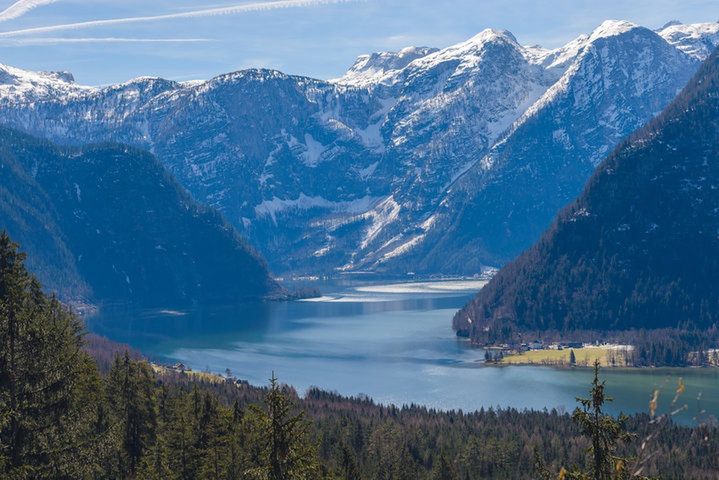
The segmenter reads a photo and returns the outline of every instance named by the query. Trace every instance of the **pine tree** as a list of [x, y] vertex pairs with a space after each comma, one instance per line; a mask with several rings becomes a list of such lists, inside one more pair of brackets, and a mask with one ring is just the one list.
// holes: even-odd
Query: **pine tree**
[[570, 350], [569, 361], [570, 365], [574, 366], [575, 364], [576, 366], [576, 358], [574, 350], [572, 350], [574, 349]]
[[434, 463], [431, 474], [431, 480], [453, 480], [458, 477], [451, 464], [448, 462], [444, 453], [440, 453], [439, 457]]
[[134, 476], [144, 454], [148, 451], [155, 441], [157, 422], [157, 416], [153, 374], [148, 364], [131, 360], [127, 351], [122, 358], [118, 357], [110, 372], [107, 382], [108, 398], [109, 404], [119, 426], [120, 434], [120, 444], [118, 448], [118, 467], [123, 477]]
[[84, 401], [93, 401], [93, 390], [98, 380], [97, 371], [91, 361], [81, 349], [81, 322], [55, 299], [42, 293], [39, 283], [24, 268], [25, 257], [4, 231], [0, 235], [0, 478], [67, 478], [91, 475], [96, 465], [92, 453], [94, 443], [102, 446], [107, 431], [96, 431], [92, 422], [95, 412]]
[[246, 432], [243, 428], [243, 417], [241, 411], [237, 402], [235, 402], [230, 423], [229, 432], [229, 440], [227, 448], [227, 478], [232, 479], [242, 478], [243, 472], [247, 463], [246, 446]]
[[306, 480], [319, 478], [319, 463], [315, 446], [308, 432], [309, 426], [303, 412], [294, 413], [295, 405], [283, 391], [273, 373], [269, 390], [265, 398], [265, 408], [251, 406], [247, 418], [251, 434], [258, 448], [258, 464], [248, 472], [250, 478], [273, 480]]
[[230, 456], [230, 435], [229, 428], [231, 415], [227, 409], [220, 408], [216, 398], [206, 391], [204, 398], [202, 414], [199, 425], [201, 444], [197, 446], [201, 461], [199, 472], [201, 478], [211, 480], [218, 480], [225, 478]]
[[339, 443], [337, 457], [340, 474], [340, 478], [344, 480], [352, 480], [360, 477], [357, 461], [355, 453], [350, 446], [344, 439]]
[[166, 480], [174, 477], [169, 469], [164, 439], [158, 435], [157, 440], [150, 447], [141, 460], [138, 470], [137, 478], [144, 480]]
[[582, 432], [590, 441], [591, 462], [588, 468], [583, 470], [576, 468], [569, 470], [562, 468], [557, 476], [553, 475], [549, 472], [535, 453], [537, 470], [540, 476], [548, 480], [554, 478], [562, 480], [626, 480], [631, 479], [640, 480], [648, 478], [637, 475], [633, 475], [628, 467], [629, 459], [617, 455], [617, 449], [623, 443], [628, 443], [633, 437], [624, 427], [627, 417], [622, 415], [617, 419], [609, 415], [604, 414], [602, 409], [606, 401], [612, 401], [611, 397], [606, 396], [604, 390], [604, 382], [599, 380], [599, 360], [594, 362], [594, 376], [589, 398], [576, 398], [580, 405], [573, 413], [572, 418], [579, 426]]

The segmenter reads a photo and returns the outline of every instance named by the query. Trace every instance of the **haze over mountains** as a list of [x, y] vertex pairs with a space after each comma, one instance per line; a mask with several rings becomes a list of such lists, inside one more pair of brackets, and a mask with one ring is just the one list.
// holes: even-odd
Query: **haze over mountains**
[[330, 81], [291, 76], [272, 70], [248, 70], [223, 75], [208, 81], [180, 83], [148, 77], [109, 87], [93, 88], [76, 85], [68, 74], [26, 72], [10, 67], [0, 68], [0, 119], [4, 124], [62, 144], [78, 145], [109, 140], [150, 150], [197, 200], [216, 208], [264, 255], [275, 272], [324, 273], [357, 270], [428, 273], [473, 274], [509, 261], [536, 240], [558, 210], [577, 195], [597, 164], [626, 136], [662, 110], [683, 87], [719, 39], [719, 24], [669, 25], [657, 32], [627, 22], [607, 21], [591, 33], [555, 50], [523, 46], [507, 31], [486, 30], [463, 43], [443, 49], [415, 48], [360, 57], [344, 77]]
[[551, 227], [534, 246], [499, 272], [471, 303], [455, 316], [454, 328], [476, 339], [488, 333], [509, 332], [518, 328], [532, 331], [613, 330], [648, 328], [709, 328], [719, 320], [719, 169], [719, 55], [714, 53], [683, 91], [662, 114], [628, 139], [599, 166], [580, 197], [561, 212]]

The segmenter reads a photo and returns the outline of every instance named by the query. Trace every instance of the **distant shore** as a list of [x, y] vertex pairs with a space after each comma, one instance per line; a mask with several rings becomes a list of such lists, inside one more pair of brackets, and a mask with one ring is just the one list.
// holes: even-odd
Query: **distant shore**
[[627, 355], [632, 349], [632, 345], [606, 344], [604, 345], [585, 345], [581, 347], [570, 348], [546, 348], [521, 351], [515, 351], [500, 347], [486, 347], [485, 351], [496, 352], [485, 357], [485, 364], [489, 366], [507, 367], [512, 366], [539, 366], [561, 368], [593, 368], [594, 360], [599, 360], [601, 366], [605, 368], [630, 370], [668, 368], [718, 368], [719, 364], [709, 364], [701, 366], [687, 365], [689, 366], [665, 367], [637, 366], [627, 361]]
[[623, 367], [628, 368], [633, 367], [627, 360], [628, 354], [634, 348], [630, 345], [605, 344], [601, 345], [585, 345], [564, 347], [560, 345], [552, 345], [547, 348], [525, 348], [517, 350], [501, 347], [488, 347], [485, 356], [488, 365], [530, 365], [564, 367], [592, 367], [597, 360], [602, 367], [613, 368]]

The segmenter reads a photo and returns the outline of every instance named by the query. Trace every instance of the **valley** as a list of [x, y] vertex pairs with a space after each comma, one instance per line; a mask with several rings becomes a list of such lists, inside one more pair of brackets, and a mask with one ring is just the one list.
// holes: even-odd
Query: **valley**
[[[627, 480], [719, 478], [719, 25], [682, 6], [571, 2], [557, 9], [461, 1], [462, 9], [369, 0], [280, 0], [208, 6], [194, 0], [166, 2], [99, 2], [86, 11], [77, 2], [14, 0], [0, 7], [0, 52], [17, 64], [0, 64], [0, 477], [9, 479], [244, 480], [467, 480], [472, 479]], [[343, 52], [356, 61], [344, 72], [323, 63]], [[653, 26], [659, 16], [677, 10], [692, 18]], [[484, 28], [497, 18], [513, 29]], [[605, 20], [628, 10], [632, 20]]]

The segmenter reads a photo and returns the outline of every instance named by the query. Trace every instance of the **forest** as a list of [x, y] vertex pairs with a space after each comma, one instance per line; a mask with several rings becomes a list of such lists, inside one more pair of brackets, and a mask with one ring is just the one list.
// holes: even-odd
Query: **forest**
[[714, 479], [719, 468], [719, 431], [715, 421], [700, 421], [693, 428], [675, 425], [669, 417], [654, 416], [651, 404], [646, 415], [614, 418], [601, 411], [607, 399], [596, 367], [595, 381], [574, 412], [491, 409], [474, 412], [438, 411], [414, 405], [396, 406], [377, 405], [370, 398], [350, 398], [312, 388], [302, 397], [272, 376], [267, 387], [259, 388], [234, 379], [223, 381], [193, 378], [184, 373], [156, 373], [145, 359], [108, 341], [87, 341], [82, 322], [55, 298], [44, 293], [36, 279], [26, 271], [19, 247], [3, 232], [0, 241], [0, 477], [11, 479], [346, 479], [506, 479], [563, 478], [567, 479], [670, 478]]

